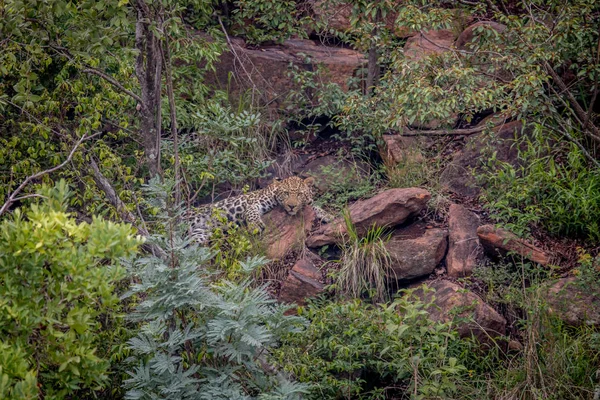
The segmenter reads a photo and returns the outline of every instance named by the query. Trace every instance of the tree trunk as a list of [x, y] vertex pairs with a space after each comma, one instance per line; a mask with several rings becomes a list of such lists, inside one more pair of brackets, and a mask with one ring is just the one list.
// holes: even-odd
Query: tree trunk
[[156, 37], [150, 27], [152, 21], [157, 22], [160, 30], [162, 15], [158, 12], [154, 11], [142, 0], [136, 0], [137, 15], [135, 44], [139, 53], [136, 63], [136, 74], [139, 81], [142, 93], [142, 103], [140, 107], [141, 119], [140, 124], [142, 143], [144, 148], [146, 165], [152, 177], [161, 173], [160, 166], [160, 115], [161, 111], [160, 96], [162, 65], [162, 57], [159, 38]]
[[373, 41], [369, 49], [368, 58], [368, 65], [366, 85], [366, 94], [370, 95], [373, 91], [374, 86], [376, 85], [378, 76], [379, 68], [377, 64], [377, 51], [376, 46]]

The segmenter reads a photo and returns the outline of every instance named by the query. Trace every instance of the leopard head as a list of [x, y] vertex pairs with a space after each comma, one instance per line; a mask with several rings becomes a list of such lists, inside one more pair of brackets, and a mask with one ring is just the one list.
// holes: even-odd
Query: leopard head
[[312, 203], [313, 197], [312, 187], [314, 186], [314, 178], [311, 177], [304, 179], [297, 177], [291, 177], [283, 180], [274, 182], [272, 185], [275, 192], [275, 197], [289, 215], [295, 215], [304, 208], [304, 206]]

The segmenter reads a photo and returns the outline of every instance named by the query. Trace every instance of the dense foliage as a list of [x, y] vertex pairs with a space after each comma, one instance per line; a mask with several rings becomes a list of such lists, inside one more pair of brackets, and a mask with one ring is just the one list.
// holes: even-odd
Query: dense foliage
[[9, 219], [5, 219], [0, 226], [0, 399], [64, 399], [82, 389], [97, 389], [107, 385], [109, 360], [113, 343], [101, 342], [111, 338], [102, 331], [115, 328], [111, 325], [119, 322], [119, 300], [114, 292], [116, 283], [125, 276], [125, 270], [118, 261], [121, 257], [132, 255], [141, 241], [133, 236], [131, 227], [95, 218], [92, 223], [77, 223], [66, 210], [69, 189], [62, 180], [56, 187], [42, 191], [47, 200], [24, 210], [17, 209]]
[[277, 363], [292, 373], [302, 382], [314, 382], [309, 398], [316, 399], [369, 399], [392, 398], [402, 393], [414, 394], [415, 398], [453, 398], [457, 393], [457, 383], [467, 377], [467, 369], [456, 357], [460, 351], [456, 333], [448, 323], [438, 323], [430, 320], [425, 309], [432, 305], [422, 303], [418, 298], [407, 295], [389, 305], [369, 306], [357, 300], [345, 303], [334, 303], [303, 309], [301, 315], [312, 321], [306, 332], [286, 335], [281, 346], [275, 353]]

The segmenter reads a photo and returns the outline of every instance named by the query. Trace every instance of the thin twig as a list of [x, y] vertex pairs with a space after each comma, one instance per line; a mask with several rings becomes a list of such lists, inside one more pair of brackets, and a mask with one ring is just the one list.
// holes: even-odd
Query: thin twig
[[16, 201], [18, 194], [32, 181], [42, 176], [49, 174], [58, 170], [62, 168], [69, 163], [78, 148], [83, 142], [101, 134], [103, 132], [98, 132], [94, 134], [89, 136], [82, 136], [75, 145], [72, 149], [65, 161], [58, 165], [49, 169], [36, 173], [27, 177], [10, 195], [7, 200], [0, 209], [0, 216], [5, 213], [10, 206]]
[[121, 84], [113, 78], [105, 73], [99, 70], [89, 67], [82, 70], [82, 72], [96, 75], [100, 77], [108, 82], [117, 88], [124, 93], [128, 95], [134, 99], [144, 108], [144, 104], [141, 97], [127, 89]]

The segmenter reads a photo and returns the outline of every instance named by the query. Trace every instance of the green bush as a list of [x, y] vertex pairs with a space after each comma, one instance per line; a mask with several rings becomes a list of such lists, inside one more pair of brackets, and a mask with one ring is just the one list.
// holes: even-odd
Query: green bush
[[484, 193], [488, 206], [493, 212], [491, 216], [522, 235], [535, 226], [541, 226], [553, 234], [586, 237], [593, 240], [600, 240], [600, 227], [598, 217], [600, 213], [600, 170], [591, 166], [580, 149], [573, 143], [560, 143], [560, 138], [552, 137], [538, 125], [532, 138], [523, 137], [515, 145], [519, 149], [519, 166], [514, 166], [508, 163], [500, 162], [492, 158], [490, 162], [493, 167], [483, 178], [485, 182]]
[[311, 382], [313, 386], [308, 398], [315, 399], [371, 399], [394, 398], [456, 398], [458, 385], [467, 375], [466, 369], [453, 354], [460, 342], [449, 324], [433, 322], [424, 309], [427, 305], [409, 295], [396, 300], [392, 305], [369, 306], [357, 300], [346, 303], [334, 303], [299, 310], [301, 315], [312, 321], [306, 331], [297, 334], [293, 333], [284, 337], [283, 344], [275, 353], [277, 364], [292, 374], [301, 382]]
[[0, 224], [0, 399], [63, 399], [82, 389], [97, 390], [108, 382], [109, 355], [98, 351], [99, 341], [105, 322], [116, 318], [119, 306], [118, 298], [113, 292], [114, 284], [125, 275], [117, 260], [121, 257], [133, 254], [140, 241], [134, 237], [130, 226], [120, 225], [94, 218], [92, 223], [78, 223], [66, 211], [68, 188], [62, 180], [56, 187], [41, 191], [47, 200], [24, 211], [18, 209]]

